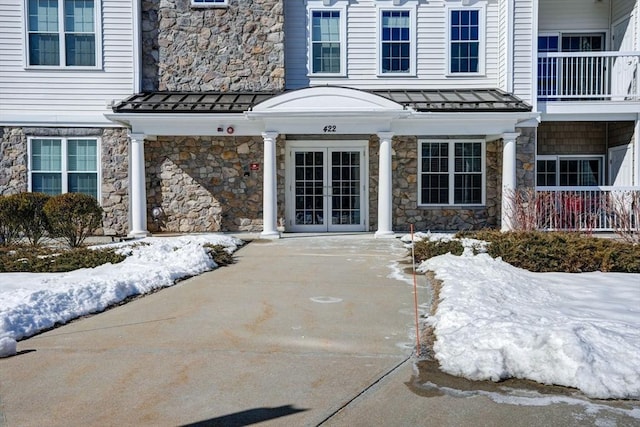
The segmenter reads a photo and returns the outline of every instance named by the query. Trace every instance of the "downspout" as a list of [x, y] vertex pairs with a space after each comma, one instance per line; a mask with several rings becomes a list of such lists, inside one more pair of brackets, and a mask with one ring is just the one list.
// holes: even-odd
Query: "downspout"
[[538, 28], [539, 26], [538, 19], [539, 0], [533, 0], [532, 21], [532, 65], [531, 94], [532, 111], [537, 113], [537, 94], [538, 86], [537, 88], [538, 74], [538, 54], [537, 50], [538, 42]]
[[132, 17], [133, 35], [132, 45], [133, 49], [132, 55], [133, 69], [133, 82], [132, 93], [136, 94], [141, 92], [141, 70], [142, 58], [141, 39], [142, 41], [141, 33], [142, 29], [141, 14], [141, 0], [134, 0], [133, 5], [133, 15]]
[[507, 3], [507, 21], [505, 30], [507, 37], [506, 56], [507, 54], [506, 63], [506, 92], [513, 93], [514, 87], [513, 76], [514, 60], [514, 30], [515, 26], [514, 21], [515, 17], [514, 12], [514, 0], [509, 0]]

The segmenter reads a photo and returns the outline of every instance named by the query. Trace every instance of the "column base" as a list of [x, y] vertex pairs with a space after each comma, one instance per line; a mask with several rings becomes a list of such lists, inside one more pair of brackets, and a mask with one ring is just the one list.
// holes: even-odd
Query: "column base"
[[279, 232], [277, 231], [264, 231], [260, 233], [260, 238], [269, 239], [278, 239], [281, 237]]
[[142, 238], [151, 236], [151, 234], [149, 231], [141, 230], [133, 230], [128, 233], [127, 237], [132, 238]]
[[383, 231], [379, 230], [375, 232], [374, 237], [377, 238], [394, 238], [395, 236], [395, 232], [391, 231]]

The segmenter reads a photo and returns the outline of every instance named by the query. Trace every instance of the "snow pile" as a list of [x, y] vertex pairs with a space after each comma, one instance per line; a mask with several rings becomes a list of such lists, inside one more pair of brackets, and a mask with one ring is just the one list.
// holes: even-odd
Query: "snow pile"
[[443, 371], [474, 380], [499, 380], [513, 377], [578, 388], [592, 398], [640, 398], [640, 274], [606, 273], [534, 273], [519, 269], [483, 253], [476, 255], [467, 250], [460, 258], [449, 254], [432, 258], [420, 264], [420, 271], [433, 271], [442, 284], [436, 313], [427, 319], [436, 336], [434, 351]]
[[170, 286], [180, 279], [196, 275], [217, 267], [202, 247], [206, 244], [222, 245], [232, 252], [241, 244], [240, 240], [222, 235], [204, 234], [175, 237], [147, 238], [133, 242], [113, 244], [129, 256], [117, 265], [107, 264], [94, 268], [77, 270], [65, 273], [0, 273], [0, 340], [6, 338], [17, 340], [33, 335], [40, 331], [89, 313], [98, 312], [131, 296], [146, 293], [155, 289]]
[[0, 339], [0, 358], [10, 357], [16, 355], [17, 351], [17, 342], [11, 338], [5, 337]]

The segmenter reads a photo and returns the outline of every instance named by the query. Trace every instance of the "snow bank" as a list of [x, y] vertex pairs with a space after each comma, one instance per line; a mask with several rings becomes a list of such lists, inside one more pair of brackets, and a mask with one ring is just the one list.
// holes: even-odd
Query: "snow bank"
[[17, 351], [17, 342], [11, 338], [5, 337], [0, 339], [0, 358], [10, 357], [15, 355]]
[[121, 263], [115, 265], [107, 264], [94, 268], [77, 270], [66, 273], [0, 273], [0, 336], [17, 340], [33, 335], [40, 331], [89, 313], [98, 312], [131, 296], [146, 293], [159, 288], [170, 286], [180, 279], [196, 275], [216, 267], [202, 246], [206, 244], [224, 245], [231, 253], [243, 242], [231, 237], [212, 234], [203, 234], [174, 237], [151, 237], [140, 240], [110, 245], [118, 248], [129, 256]]
[[467, 252], [463, 256], [443, 255], [425, 261], [419, 268], [423, 271], [431, 270], [443, 284], [436, 313], [426, 321], [433, 326], [436, 337], [434, 351], [443, 371], [474, 380], [499, 380], [513, 377], [578, 388], [592, 398], [640, 398], [640, 274], [605, 273], [534, 273], [519, 269], [486, 254], [473, 255]]

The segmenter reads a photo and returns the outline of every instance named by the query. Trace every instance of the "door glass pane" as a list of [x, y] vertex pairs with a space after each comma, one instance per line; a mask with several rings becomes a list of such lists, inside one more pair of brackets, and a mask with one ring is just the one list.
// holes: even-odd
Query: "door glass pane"
[[360, 224], [360, 152], [354, 151], [348, 151], [338, 152], [336, 151], [331, 153], [331, 185], [332, 189], [331, 208], [331, 225]]
[[324, 202], [323, 155], [323, 151], [317, 152], [296, 152], [295, 158], [295, 225], [320, 225], [324, 223]]

